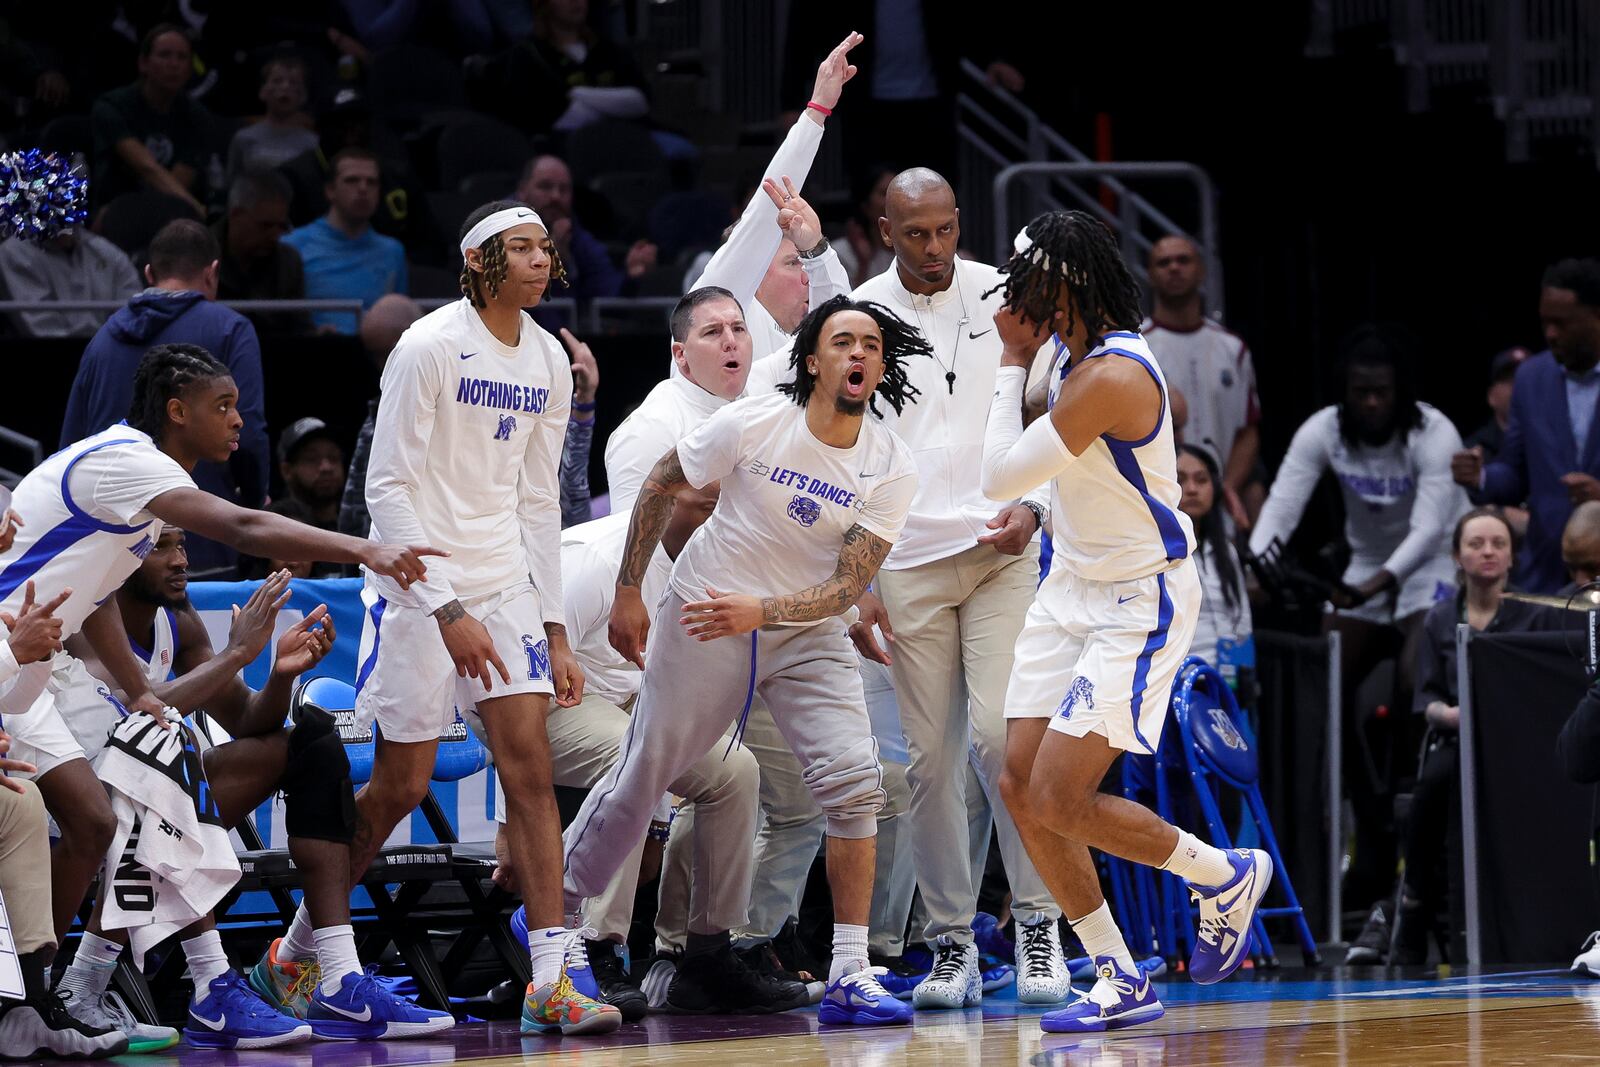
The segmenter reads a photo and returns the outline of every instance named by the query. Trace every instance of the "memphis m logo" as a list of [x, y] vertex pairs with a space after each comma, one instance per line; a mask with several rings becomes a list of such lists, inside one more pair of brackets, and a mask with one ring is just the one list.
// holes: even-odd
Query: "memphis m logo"
[[509, 440], [511, 435], [516, 430], [516, 418], [511, 415], [500, 415], [497, 430], [494, 436], [494, 440]]

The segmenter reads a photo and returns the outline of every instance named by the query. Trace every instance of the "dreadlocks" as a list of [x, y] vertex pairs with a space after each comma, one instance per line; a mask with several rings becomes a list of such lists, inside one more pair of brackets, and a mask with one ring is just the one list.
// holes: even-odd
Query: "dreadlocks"
[[[1064, 310], [1067, 318], [1058, 333], [1063, 338], [1075, 329], [1075, 315], [1082, 314], [1090, 346], [1102, 344], [1107, 331], [1137, 329], [1142, 319], [1137, 285], [1119, 250], [1111, 231], [1088, 213], [1074, 210], [1046, 212], [1030, 222], [1017, 242], [1017, 250], [999, 269], [1008, 279], [985, 297], [1003, 287], [1006, 308], [1037, 324], [1051, 324], [1057, 310]], [[1061, 298], [1063, 288], [1072, 298], [1064, 309]]]
[[130, 426], [147, 434], [159, 444], [166, 426], [168, 401], [181, 395], [190, 386], [198, 382], [231, 375], [230, 370], [200, 345], [173, 343], [157, 345], [148, 350], [136, 369], [131, 406], [127, 421]]
[[[490, 299], [496, 297], [508, 271], [507, 256], [503, 236], [498, 234], [485, 240], [479, 247], [483, 271], [473, 271], [464, 260], [459, 277], [460, 292], [478, 308], [486, 307]], [[496, 212], [525, 205], [515, 201], [495, 201], [484, 205], [472, 212], [463, 223], [458, 239], [463, 240], [476, 224]], [[569, 285], [563, 262], [553, 245], [549, 250], [551, 279]]]
[[779, 384], [778, 389], [802, 407], [806, 406], [815, 387], [816, 377], [805, 366], [805, 357], [817, 353], [823, 328], [829, 318], [842, 311], [856, 311], [866, 314], [875, 321], [883, 338], [884, 376], [869, 400], [874, 415], [883, 418], [876, 402], [880, 394], [897, 413], [902, 413], [906, 402], [913, 402], [919, 391], [909, 383], [904, 363], [911, 356], [932, 356], [932, 349], [920, 334], [882, 305], [871, 301], [857, 301], [841, 293], [809, 312], [799, 325], [792, 349], [790, 364], [795, 373], [793, 381]]

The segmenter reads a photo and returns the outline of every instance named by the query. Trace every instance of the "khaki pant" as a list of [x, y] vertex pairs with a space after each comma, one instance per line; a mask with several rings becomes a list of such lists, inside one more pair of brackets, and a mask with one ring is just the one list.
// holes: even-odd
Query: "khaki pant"
[[877, 584], [895, 634], [892, 671], [909, 758], [909, 820], [916, 877], [929, 918], [923, 936], [930, 942], [942, 936], [955, 943], [969, 943], [977, 896], [968, 849], [966, 775], [969, 748], [973, 750], [983, 790], [988, 798], [1013, 894], [1013, 911], [1023, 918], [1036, 914], [1054, 918], [1061, 914], [1030, 860], [998, 793], [1005, 746], [1004, 702], [1013, 660], [1014, 645], [1038, 581], [1037, 547], [1013, 558], [979, 544], [953, 556], [909, 569], [880, 571]]
[[31, 782], [21, 782], [22, 794], [0, 786], [0, 893], [4, 898], [16, 952], [26, 954], [56, 945], [51, 914], [50, 848], [45, 808], [37, 787]]

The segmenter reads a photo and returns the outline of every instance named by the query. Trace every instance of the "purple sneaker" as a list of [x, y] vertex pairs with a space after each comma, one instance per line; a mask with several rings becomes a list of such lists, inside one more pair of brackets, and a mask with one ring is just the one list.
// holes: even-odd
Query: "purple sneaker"
[[1040, 1024], [1044, 1031], [1054, 1033], [1092, 1033], [1127, 1027], [1155, 1020], [1164, 1015], [1164, 1009], [1156, 995], [1148, 975], [1127, 973], [1120, 968], [1112, 956], [1100, 956], [1095, 961], [1098, 978], [1089, 991], [1063, 1009], [1041, 1015]]
[[1198, 938], [1189, 965], [1189, 976], [1199, 984], [1214, 984], [1227, 978], [1236, 970], [1250, 946], [1252, 920], [1273, 876], [1272, 860], [1264, 850], [1234, 850], [1226, 853], [1235, 875], [1222, 885], [1214, 888], [1191, 886], [1191, 892], [1199, 904]]

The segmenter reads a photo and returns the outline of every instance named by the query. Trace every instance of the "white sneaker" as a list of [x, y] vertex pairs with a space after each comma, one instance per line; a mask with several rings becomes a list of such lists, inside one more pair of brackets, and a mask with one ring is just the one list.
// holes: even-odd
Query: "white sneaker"
[[130, 1053], [145, 1053], [163, 1050], [177, 1045], [181, 1036], [175, 1028], [145, 1024], [136, 1019], [120, 995], [116, 991], [106, 990], [96, 999], [83, 999], [77, 990], [57, 990], [69, 1016], [91, 1027], [119, 1031], [128, 1038]]
[[1018, 924], [1018, 939], [1015, 950], [1017, 969], [1017, 998], [1019, 1002], [1031, 1004], [1059, 1003], [1071, 993], [1070, 977], [1063, 954], [1057, 920], [1042, 919], [1030, 925]]
[[1589, 935], [1570, 968], [1571, 973], [1592, 978], [1600, 978], [1600, 929]]
[[913, 1007], [920, 1010], [955, 1009], [980, 1005], [983, 995], [978, 951], [975, 944], [956, 945], [941, 942], [935, 948], [933, 965], [927, 978], [915, 987], [912, 994]]
[[641, 990], [645, 993], [649, 1009], [653, 1011], [660, 1011], [666, 1004], [667, 995], [678, 968], [678, 960], [671, 956], [659, 956], [650, 966], [641, 983]]

